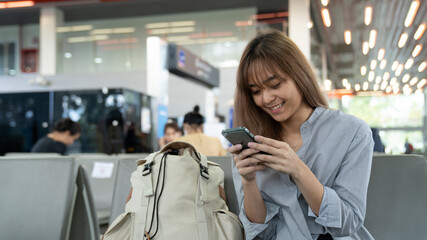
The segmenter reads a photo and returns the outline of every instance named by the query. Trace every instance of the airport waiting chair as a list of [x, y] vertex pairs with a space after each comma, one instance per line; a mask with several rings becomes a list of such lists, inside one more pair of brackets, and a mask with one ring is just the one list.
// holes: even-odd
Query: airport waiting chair
[[235, 190], [232, 173], [232, 158], [231, 156], [219, 157], [213, 157], [209, 156], [208, 159], [210, 161], [219, 164], [221, 168], [224, 172], [224, 187], [226, 194], [226, 202], [231, 212], [235, 213], [238, 217], [239, 213], [239, 207], [237, 197]]
[[115, 218], [125, 211], [126, 200], [131, 188], [131, 183], [130, 181], [131, 175], [137, 168], [136, 162], [137, 158], [126, 158], [124, 159], [120, 159], [118, 163], [117, 170], [114, 187], [112, 202], [109, 221], [109, 225], [113, 222]]
[[113, 194], [114, 185], [116, 176], [117, 166], [120, 157], [112, 155], [112, 156], [101, 154], [77, 154], [73, 156], [75, 156], [78, 163], [85, 169], [88, 174], [88, 177], [92, 190], [98, 221], [100, 225], [107, 224], [110, 216], [110, 212]]
[[10, 157], [26, 157], [30, 156], [31, 158], [33, 157], [37, 157], [41, 158], [46, 157], [57, 157], [62, 156], [58, 153], [42, 153], [24, 152], [9, 152], [5, 154], [5, 156]]
[[367, 199], [367, 210], [364, 224], [375, 239], [380, 240], [423, 239], [426, 239], [427, 233], [427, 174], [427, 157], [416, 155], [374, 155]]
[[0, 157], [0, 190], [3, 194], [0, 198], [0, 239], [17, 240], [23, 239], [42, 240], [48, 239], [99, 240], [99, 228], [93, 210], [93, 201], [89, 186], [86, 179], [84, 171], [77, 163], [74, 158], [69, 157], [47, 158], [29, 157]]
[[127, 159], [131, 158], [138, 159], [143, 159], [149, 155], [149, 153], [121, 153], [116, 155], [118, 156], [122, 159], [128, 158]]

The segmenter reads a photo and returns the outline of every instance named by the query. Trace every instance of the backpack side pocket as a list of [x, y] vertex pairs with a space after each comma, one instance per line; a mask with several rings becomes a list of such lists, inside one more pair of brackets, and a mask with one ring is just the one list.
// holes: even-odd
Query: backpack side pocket
[[244, 235], [243, 226], [240, 221], [237, 215], [227, 210], [222, 209], [218, 209], [213, 212], [214, 218], [214, 224], [213, 228], [215, 231], [215, 239], [234, 240], [244, 240]]
[[135, 214], [132, 212], [125, 212], [118, 216], [113, 222], [104, 235], [104, 236], [103, 240], [130, 240], [132, 239], [133, 229], [135, 218]]

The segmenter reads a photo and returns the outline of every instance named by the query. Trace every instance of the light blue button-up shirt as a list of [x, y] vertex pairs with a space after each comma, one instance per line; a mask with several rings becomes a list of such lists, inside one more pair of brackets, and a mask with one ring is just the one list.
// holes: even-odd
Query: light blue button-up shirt
[[292, 239], [296, 240], [309, 239], [316, 239], [321, 234], [330, 233], [334, 239], [359, 239], [368, 240], [373, 238], [363, 226], [366, 209], [367, 190], [369, 181], [374, 143], [372, 137], [372, 133], [368, 125], [364, 121], [340, 111], [317, 107], [309, 118], [300, 128], [303, 144], [297, 152], [298, 156], [311, 170], [324, 187], [323, 197], [318, 217], [310, 208], [296, 185], [289, 179], [289, 175], [267, 168], [256, 173], [257, 184], [265, 203], [267, 211], [265, 223], [261, 224], [253, 223], [248, 220], [243, 205], [243, 190], [241, 178], [233, 162], [233, 177], [240, 208], [240, 218], [245, 229], [246, 239]]

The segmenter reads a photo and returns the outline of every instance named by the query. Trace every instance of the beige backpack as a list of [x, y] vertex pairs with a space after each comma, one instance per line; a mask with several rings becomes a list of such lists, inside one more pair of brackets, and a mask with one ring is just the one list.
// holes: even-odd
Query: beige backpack
[[193, 239], [208, 240], [239, 240], [244, 239], [244, 235], [242, 225], [236, 215], [229, 211], [224, 199], [219, 195], [224, 194], [224, 173], [216, 163], [208, 162], [206, 156], [200, 153], [190, 144], [183, 142], [172, 142], [164, 147], [161, 151], [151, 154], [146, 158], [146, 162], [138, 167], [131, 177], [131, 182], [133, 190], [131, 199], [127, 202], [125, 212], [117, 217], [104, 235], [104, 240], [133, 240], [154, 239], [158, 240], [181, 239], [189, 240]]

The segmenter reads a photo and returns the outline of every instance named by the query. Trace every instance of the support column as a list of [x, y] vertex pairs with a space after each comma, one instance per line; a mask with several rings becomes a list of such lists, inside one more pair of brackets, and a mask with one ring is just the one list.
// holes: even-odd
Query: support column
[[311, 58], [310, 49], [310, 30], [307, 26], [307, 24], [310, 20], [310, 4], [309, 0], [289, 0], [289, 5], [288, 9], [289, 15], [288, 19], [289, 21], [289, 37], [295, 42], [306, 57], [309, 62]]
[[169, 76], [169, 71], [166, 66], [167, 60], [167, 43], [158, 37], [147, 37], [147, 87], [146, 87], [148, 95], [155, 97], [157, 105], [158, 106], [153, 108], [154, 122], [157, 134], [157, 138], [163, 137], [164, 133], [164, 126], [167, 122], [168, 116], [168, 108], [169, 98], [168, 94]]
[[40, 39], [39, 60], [40, 66], [39, 75], [56, 75], [57, 50], [56, 29], [58, 26], [62, 26], [64, 17], [63, 16], [63, 12], [54, 7], [45, 7], [40, 10]]

